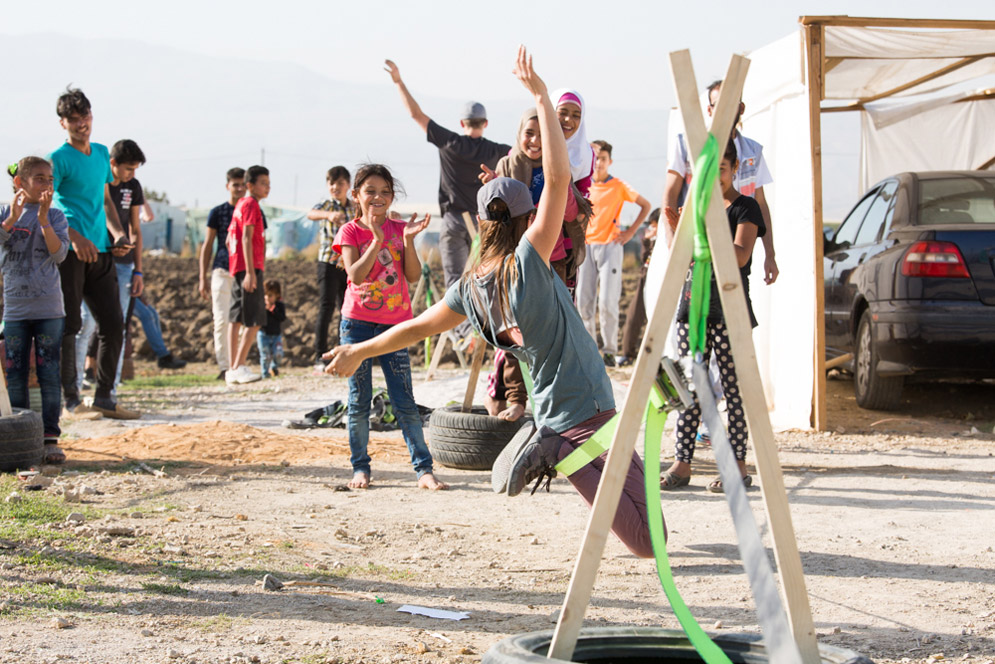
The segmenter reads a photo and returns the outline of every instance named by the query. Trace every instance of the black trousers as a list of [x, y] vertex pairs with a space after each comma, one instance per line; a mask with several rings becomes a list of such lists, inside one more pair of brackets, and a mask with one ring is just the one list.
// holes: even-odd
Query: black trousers
[[337, 308], [340, 312], [346, 290], [348, 276], [344, 269], [319, 260], [317, 264], [317, 278], [319, 289], [319, 309], [316, 327], [315, 344], [316, 362], [321, 360], [321, 355], [332, 347], [338, 345], [337, 332], [335, 341], [329, 346], [328, 339], [328, 330], [334, 313]]
[[98, 261], [91, 263], [81, 262], [74, 251], [69, 251], [66, 258], [60, 266], [60, 272], [66, 315], [61, 357], [61, 380], [65, 402], [70, 405], [80, 402], [77, 386], [75, 340], [81, 326], [81, 304], [85, 301], [96, 321], [98, 343], [95, 397], [100, 398], [110, 398], [123, 339], [123, 317], [120, 305], [116, 271], [111, 252], [98, 253]]

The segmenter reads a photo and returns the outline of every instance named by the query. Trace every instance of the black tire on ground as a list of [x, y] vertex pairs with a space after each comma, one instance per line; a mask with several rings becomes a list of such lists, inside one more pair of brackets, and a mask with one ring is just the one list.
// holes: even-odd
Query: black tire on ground
[[460, 405], [450, 405], [432, 411], [429, 429], [429, 446], [434, 459], [446, 467], [467, 470], [490, 470], [496, 458], [522, 425], [531, 419], [527, 414], [514, 423], [489, 415], [483, 406], [474, 406], [469, 413], [460, 413]]
[[14, 408], [11, 416], [0, 417], [0, 471], [6, 472], [29, 468], [40, 463], [43, 457], [44, 447], [43, 425], [40, 414], [30, 410]]
[[[662, 662], [672, 664], [699, 664], [702, 660], [683, 632], [653, 627], [603, 627], [581, 629], [571, 662]], [[554, 633], [550, 630], [511, 636], [492, 646], [483, 656], [481, 664], [565, 664], [566, 660], [545, 658]], [[761, 664], [769, 659], [760, 634], [712, 634], [713, 641], [736, 663]], [[852, 651], [820, 644], [819, 653], [822, 664], [874, 664], [871, 660]]]
[[874, 410], [891, 410], [896, 408], [900, 403], [904, 380], [903, 376], [881, 377], [877, 372], [878, 357], [871, 328], [871, 315], [869, 311], [864, 311], [858, 325], [854, 363], [854, 386], [856, 401], [859, 407]]

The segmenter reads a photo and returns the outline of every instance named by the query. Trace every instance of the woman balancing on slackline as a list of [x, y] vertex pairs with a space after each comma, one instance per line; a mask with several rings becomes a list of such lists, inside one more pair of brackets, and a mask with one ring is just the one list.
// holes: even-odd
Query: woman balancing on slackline
[[[536, 211], [527, 185], [509, 178], [496, 178], [482, 187], [477, 195], [481, 245], [474, 265], [448, 291], [444, 299], [413, 320], [409, 320], [364, 343], [336, 347], [325, 355], [330, 373], [348, 376], [366, 359], [412, 345], [421, 339], [451, 329], [468, 318], [475, 330], [489, 343], [526, 361], [534, 383], [535, 419], [541, 431], [521, 447], [506, 481], [508, 495], [516, 495], [530, 482], [553, 472], [553, 467], [583, 443], [615, 414], [615, 398], [596, 345], [585, 329], [563, 282], [552, 272], [548, 259], [560, 234], [571, 176], [565, 141], [545, 87], [524, 48], [520, 46], [514, 73], [535, 98], [539, 125], [545, 138], [542, 155], [545, 185]], [[653, 557], [647, 521], [642, 462], [634, 453], [612, 529], [629, 550], [641, 557]], [[603, 455], [567, 478], [589, 505], [593, 502], [605, 463]]]

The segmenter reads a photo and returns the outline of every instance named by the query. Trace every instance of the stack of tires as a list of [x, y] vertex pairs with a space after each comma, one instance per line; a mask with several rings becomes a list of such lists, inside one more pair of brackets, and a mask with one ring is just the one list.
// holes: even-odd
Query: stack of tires
[[429, 431], [429, 444], [434, 460], [447, 468], [490, 471], [496, 458], [522, 425], [532, 420], [527, 414], [518, 420], [511, 422], [489, 415], [483, 406], [474, 406], [469, 413], [462, 413], [460, 405], [456, 404], [434, 410], [431, 415]]

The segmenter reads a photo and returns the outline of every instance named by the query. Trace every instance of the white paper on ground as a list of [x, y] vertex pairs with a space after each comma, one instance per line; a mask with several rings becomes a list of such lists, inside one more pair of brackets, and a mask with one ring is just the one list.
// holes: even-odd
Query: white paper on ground
[[470, 614], [467, 612], [459, 612], [436, 609], [411, 605], [404, 605], [397, 609], [398, 612], [406, 612], [415, 615], [421, 615], [433, 618], [437, 618], [451, 620], [460, 620], [469, 618]]

